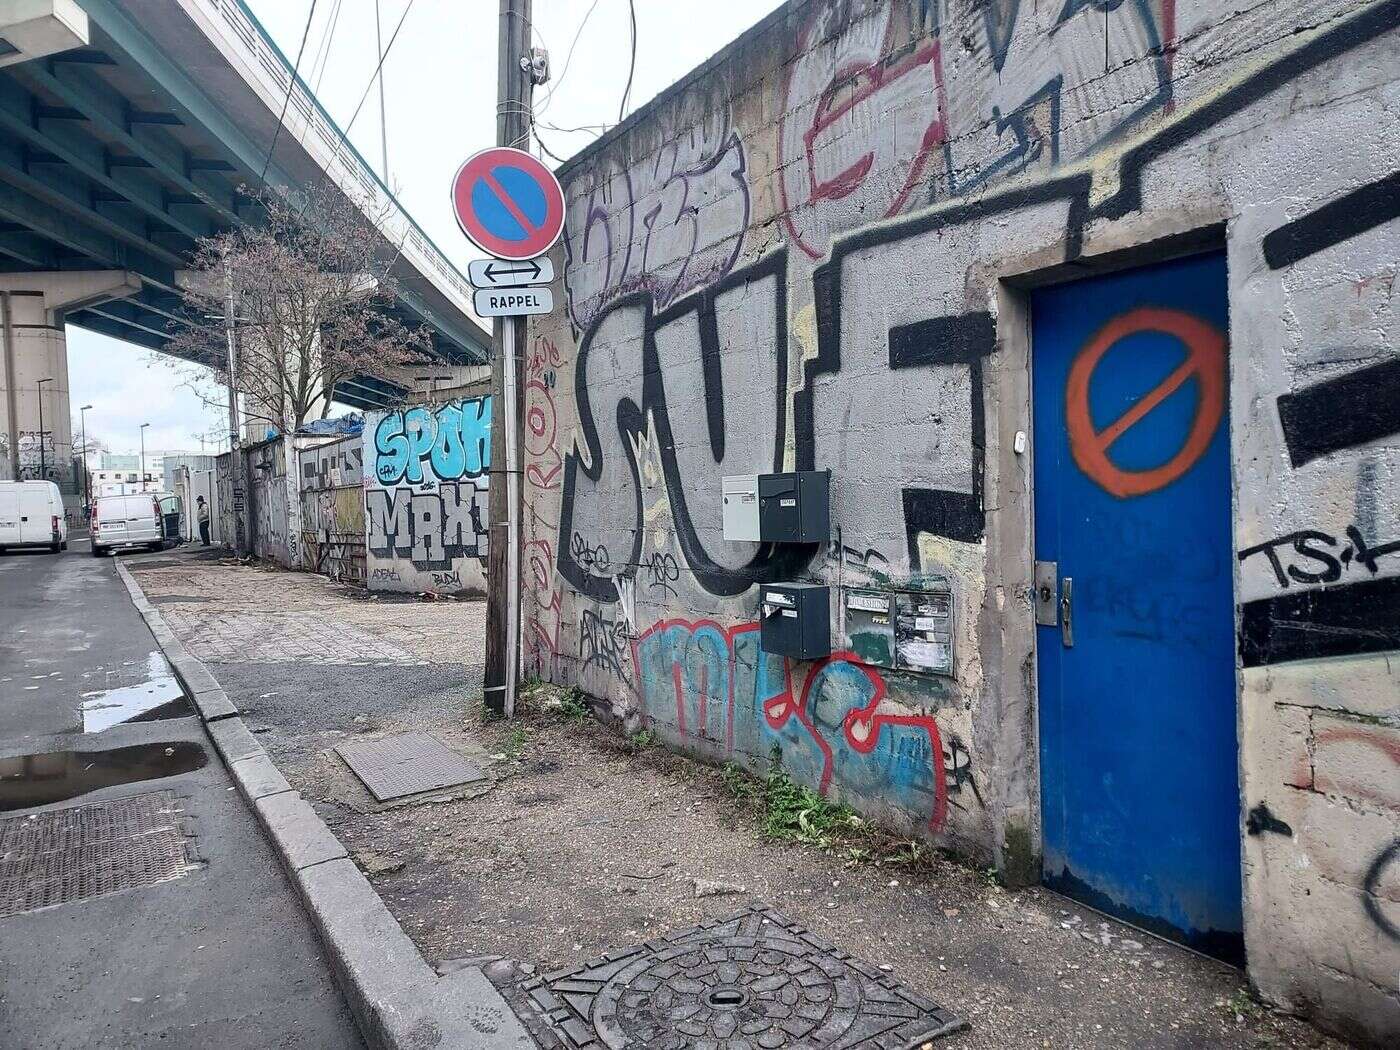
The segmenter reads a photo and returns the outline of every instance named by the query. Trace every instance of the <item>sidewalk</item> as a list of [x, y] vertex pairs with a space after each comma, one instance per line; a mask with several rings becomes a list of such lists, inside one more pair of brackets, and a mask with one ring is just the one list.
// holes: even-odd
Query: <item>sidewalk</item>
[[[1040, 889], [1007, 893], [986, 876], [909, 845], [875, 842], [855, 848], [840, 842], [828, 849], [766, 838], [755, 816], [763, 786], [690, 761], [582, 717], [572, 701], [532, 693], [514, 723], [487, 721], [479, 704], [485, 603], [373, 599], [318, 577], [170, 554], [128, 562], [141, 586], [194, 656], [204, 659], [281, 770], [332, 828], [428, 960], [443, 969], [478, 963], [518, 1004], [526, 1000], [516, 986], [534, 974], [570, 967], [762, 902], [971, 1023], [939, 1044], [954, 1047], [1187, 1047], [1342, 1046], [1301, 1022], [1259, 1008], [1249, 996], [1239, 972], [1165, 944]], [[332, 750], [338, 743], [407, 730], [425, 729], [490, 773], [490, 781], [403, 805], [378, 805]]]

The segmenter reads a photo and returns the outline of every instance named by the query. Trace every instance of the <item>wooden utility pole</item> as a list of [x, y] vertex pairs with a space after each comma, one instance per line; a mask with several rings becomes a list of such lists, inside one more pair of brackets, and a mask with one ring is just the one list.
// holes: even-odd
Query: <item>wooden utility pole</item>
[[[511, 379], [518, 375], [523, 358], [525, 324], [517, 319], [496, 318], [493, 323], [491, 463], [490, 469], [487, 636], [483, 695], [488, 708], [506, 716], [513, 714], [516, 674], [519, 667], [519, 581], [518, 576], [519, 556], [517, 531], [509, 526], [520, 521], [518, 452], [520, 446], [513, 422], [520, 417], [519, 383], [507, 383], [507, 353], [513, 362]], [[500, 0], [497, 145], [528, 149], [533, 86], [527, 62], [522, 69], [522, 60], [530, 54], [531, 0]], [[514, 404], [507, 410], [507, 389]], [[516, 466], [514, 478], [509, 475], [508, 466]], [[514, 446], [508, 456], [507, 440]]]

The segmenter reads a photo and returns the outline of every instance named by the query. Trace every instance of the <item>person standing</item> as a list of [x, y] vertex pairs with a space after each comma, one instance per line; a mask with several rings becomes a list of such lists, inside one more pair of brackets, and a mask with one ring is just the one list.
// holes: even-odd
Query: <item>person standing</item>
[[204, 496], [200, 495], [197, 499], [197, 519], [202, 545], [206, 546], [210, 545], [210, 511]]

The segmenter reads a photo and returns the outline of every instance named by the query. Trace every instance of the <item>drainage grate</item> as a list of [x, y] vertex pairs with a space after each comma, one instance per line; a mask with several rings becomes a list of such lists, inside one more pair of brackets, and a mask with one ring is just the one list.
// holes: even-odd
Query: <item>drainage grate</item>
[[809, 1050], [903, 1050], [961, 1029], [966, 1024], [928, 999], [902, 987], [888, 975], [849, 956], [772, 910], [755, 906], [734, 916], [611, 954], [575, 970], [548, 974], [523, 986], [527, 1014], [536, 1014], [534, 1028], [547, 1046], [572, 1050], [690, 1050], [777, 1050], [782, 1047]]
[[145, 887], [181, 878], [198, 865], [192, 847], [179, 822], [183, 815], [174, 792], [165, 791], [0, 820], [0, 917], [86, 900], [129, 889]]
[[383, 802], [485, 779], [483, 773], [428, 733], [410, 732], [374, 740], [340, 745], [335, 749], [378, 802]]

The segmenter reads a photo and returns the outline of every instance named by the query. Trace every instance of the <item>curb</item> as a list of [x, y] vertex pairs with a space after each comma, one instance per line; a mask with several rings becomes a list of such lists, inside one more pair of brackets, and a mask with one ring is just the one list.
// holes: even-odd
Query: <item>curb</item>
[[328, 826], [277, 769], [205, 665], [185, 649], [120, 560], [114, 559], [116, 570], [174, 672], [191, 697], [239, 791], [280, 856], [329, 955], [338, 982], [366, 1042], [374, 1050], [535, 1050], [536, 1044], [480, 967], [468, 967], [442, 977], [427, 963]]

